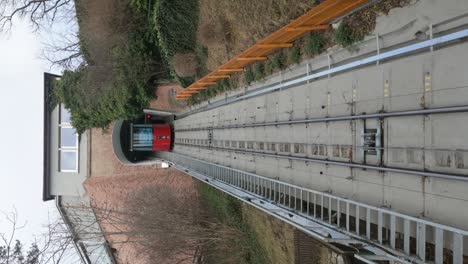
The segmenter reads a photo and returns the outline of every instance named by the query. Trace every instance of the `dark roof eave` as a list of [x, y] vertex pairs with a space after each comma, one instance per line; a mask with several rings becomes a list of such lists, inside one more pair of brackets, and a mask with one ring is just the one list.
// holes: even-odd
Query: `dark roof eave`
[[50, 193], [50, 146], [49, 142], [50, 134], [50, 117], [49, 100], [50, 80], [53, 78], [61, 77], [58, 75], [48, 73], [44, 73], [44, 95], [43, 99], [44, 105], [44, 115], [43, 119], [44, 123], [43, 132], [43, 189], [43, 198], [42, 196], [43, 201], [48, 201], [52, 200], [56, 197]]

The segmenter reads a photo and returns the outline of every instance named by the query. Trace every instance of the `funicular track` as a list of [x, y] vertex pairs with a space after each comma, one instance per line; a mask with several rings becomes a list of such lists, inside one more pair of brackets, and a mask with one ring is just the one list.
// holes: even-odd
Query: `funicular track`
[[[226, 151], [293, 160], [296, 160], [365, 169], [394, 172], [423, 176], [424, 177], [434, 177], [464, 181], [468, 181], [468, 175], [442, 173], [430, 171], [416, 170], [412, 170], [403, 168], [369, 165], [351, 162], [346, 162], [334, 160], [329, 158], [316, 158], [320, 147], [314, 144], [296, 143], [267, 142], [261, 141], [234, 141], [228, 138], [219, 140], [213, 140], [213, 134], [218, 130], [233, 130], [233, 133], [237, 133], [240, 129], [256, 127], [272, 127], [289, 125], [306, 124], [322, 122], [331, 122], [351, 120], [377, 119], [382, 120], [389, 117], [414, 116], [420, 115], [441, 114], [468, 112], [468, 106], [462, 106], [458, 107], [453, 107], [407, 111], [388, 113], [382, 113], [358, 115], [335, 117], [286, 121], [220, 126], [200, 128], [176, 129], [175, 132], [180, 134], [174, 139], [176, 144], [182, 146], [211, 149], [222, 151]], [[374, 150], [378, 149], [384, 155], [389, 155], [388, 151], [396, 148], [386, 147], [380, 147], [350, 146], [346, 151], [353, 152], [353, 148], [360, 150]], [[183, 132], [194, 132], [206, 132], [206, 137], [200, 138], [183, 138]], [[413, 149], [417, 151], [445, 151], [442, 149]], [[397, 148], [405, 150], [412, 148]]]
[[[377, 124], [382, 124], [388, 119], [400, 117], [420, 117], [465, 115], [468, 110], [467, 105], [401, 111], [367, 113], [298, 119], [281, 119], [274, 121], [254, 122], [245, 122], [248, 118], [241, 121], [199, 122], [195, 125], [181, 122], [175, 128], [175, 141], [176, 153], [159, 153], [158, 156], [173, 162], [175, 167], [273, 215], [328, 243], [348, 246], [348, 255], [354, 248], [355, 257], [368, 263], [468, 263], [468, 259], [463, 255], [466, 250], [468, 232], [462, 229], [440, 224], [430, 219], [403, 214], [389, 208], [373, 206], [324, 191], [319, 191], [276, 179], [237, 169], [229, 165], [223, 165], [215, 159], [209, 161], [198, 155], [202, 149], [217, 157], [223, 152], [285, 160], [345, 167], [381, 172], [397, 173], [410, 176], [420, 176], [423, 182], [428, 178], [436, 178], [456, 182], [468, 182], [468, 175], [445, 170], [434, 170], [389, 166], [381, 157], [391, 157], [394, 151], [419, 152], [423, 158], [431, 155], [435, 157], [438, 152], [453, 152], [453, 149], [419, 147], [395, 147], [382, 144], [382, 131], [373, 128], [361, 132], [361, 145], [356, 140], [350, 145], [318, 143], [288, 140], [260, 140], [254, 136], [248, 136], [256, 129], [269, 129], [270, 133], [282, 127], [297, 130], [305, 129], [314, 124], [366, 122], [372, 119]], [[437, 47], [446, 47], [453, 43], [464, 42], [468, 36], [468, 29], [458, 31], [390, 51], [318, 72], [272, 85], [237, 96], [216, 102], [179, 116], [179, 120], [224, 106], [245, 101], [255, 97], [295, 87], [322, 78], [388, 60], [399, 59], [421, 52], [433, 51]], [[369, 162], [365, 160], [353, 160], [356, 153], [372, 153], [376, 158]], [[232, 138], [236, 134], [246, 136]], [[464, 168], [463, 163], [455, 168]], [[459, 154], [455, 153], [456, 162]]]

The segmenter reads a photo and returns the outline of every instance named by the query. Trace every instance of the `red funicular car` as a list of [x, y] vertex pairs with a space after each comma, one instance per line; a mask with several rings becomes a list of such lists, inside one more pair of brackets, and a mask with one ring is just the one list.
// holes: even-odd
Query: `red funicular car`
[[130, 151], [170, 151], [171, 145], [171, 129], [170, 125], [166, 123], [160, 124], [136, 124], [130, 123]]

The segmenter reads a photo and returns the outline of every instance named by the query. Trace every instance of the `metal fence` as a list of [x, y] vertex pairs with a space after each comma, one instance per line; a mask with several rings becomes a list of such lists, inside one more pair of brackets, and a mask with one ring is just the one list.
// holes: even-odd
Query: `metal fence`
[[385, 208], [381, 208], [365, 204], [348, 199], [335, 196], [331, 194], [312, 190], [254, 174], [215, 164], [170, 152], [160, 152], [157, 156], [172, 162], [189, 170], [199, 173], [261, 198], [265, 201], [276, 205], [314, 221], [325, 225], [357, 239], [376, 245], [396, 256], [402, 256], [410, 262], [452, 263], [457, 264], [464, 263], [464, 245], [468, 237], [468, 232], [463, 230], [395, 212]]

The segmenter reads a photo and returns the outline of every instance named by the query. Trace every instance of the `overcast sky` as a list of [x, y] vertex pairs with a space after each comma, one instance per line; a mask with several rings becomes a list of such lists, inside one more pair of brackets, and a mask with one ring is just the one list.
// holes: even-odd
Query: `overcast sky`
[[[43, 72], [49, 70], [47, 63], [40, 59], [43, 41], [39, 35], [32, 33], [31, 29], [25, 22], [17, 22], [11, 32], [9, 36], [0, 35], [0, 119], [1, 123], [0, 136], [1, 147], [0, 158], [0, 210], [4, 212], [12, 211], [14, 205], [17, 209], [20, 219], [28, 222], [26, 226], [20, 233], [20, 238], [26, 242], [30, 242], [34, 235], [38, 235], [44, 231], [43, 227], [47, 222], [48, 211], [54, 212], [54, 206], [53, 202], [46, 203], [42, 202], [42, 187], [43, 101]], [[0, 224], [0, 233], [9, 233], [9, 226], [1, 217]]]

